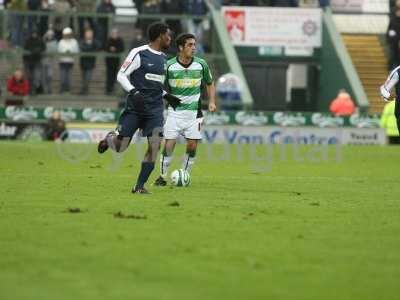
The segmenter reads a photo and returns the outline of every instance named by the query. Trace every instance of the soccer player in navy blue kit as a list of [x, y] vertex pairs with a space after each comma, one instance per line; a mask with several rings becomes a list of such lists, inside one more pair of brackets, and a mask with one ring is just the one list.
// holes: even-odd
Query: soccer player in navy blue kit
[[118, 73], [117, 80], [128, 93], [125, 107], [119, 118], [117, 129], [109, 133], [98, 145], [98, 152], [103, 153], [109, 148], [117, 152], [122, 152], [127, 149], [133, 136], [138, 129], [142, 129], [142, 135], [147, 137], [148, 141], [148, 147], [144, 158], [141, 165], [141, 169], [136, 183], [132, 189], [132, 193], [148, 193], [144, 186], [154, 168], [154, 164], [161, 144], [163, 128], [163, 116], [164, 106], [163, 97], [173, 106], [178, 105], [179, 99], [175, 99], [170, 95], [163, 91], [163, 86], [166, 68], [166, 56], [162, 51], [167, 50], [171, 42], [170, 30], [166, 24], [162, 23], [154, 23], [149, 26], [148, 31], [149, 44], [132, 49]]

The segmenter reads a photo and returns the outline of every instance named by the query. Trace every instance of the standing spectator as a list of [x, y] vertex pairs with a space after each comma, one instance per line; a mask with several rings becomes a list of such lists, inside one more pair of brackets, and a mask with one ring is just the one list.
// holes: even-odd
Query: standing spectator
[[[143, 0], [142, 2], [142, 6], [141, 10], [143, 14], [160, 14], [161, 12], [161, 1], [163, 0]], [[151, 19], [145, 18], [147, 19], [140, 19], [140, 27], [142, 30], [142, 32], [147, 32], [147, 27], [151, 24], [159, 20], [155, 19]]]
[[335, 115], [336, 116], [348, 116], [352, 115], [355, 111], [355, 106], [349, 94], [343, 89], [341, 89], [338, 94], [336, 98], [332, 101], [329, 108], [331, 113]]
[[63, 37], [62, 33], [63, 29], [71, 26], [70, 18], [67, 14], [72, 12], [72, 7], [69, 1], [65, 0], [59, 0], [54, 3], [54, 11], [56, 15], [53, 21], [54, 26], [53, 30], [55, 31], [55, 36], [58, 41]]
[[104, 49], [104, 48], [108, 35], [109, 18], [113, 16], [115, 13], [116, 9], [111, 0], [102, 0], [102, 1], [97, 8], [97, 13], [108, 14], [109, 14], [109, 17], [102, 17], [98, 18], [97, 23], [97, 39], [99, 42], [102, 49]]
[[[96, 35], [96, 32], [95, 23], [93, 18], [88, 16], [80, 16], [79, 18], [78, 16], [79, 32], [79, 38], [82, 39], [84, 38], [84, 33], [86, 29], [92, 29]], [[92, 0], [78, 0], [76, 3], [76, 8], [77, 12], [82, 13], [94, 13], [96, 9], [96, 1]]]
[[[162, 0], [161, 8], [161, 12], [165, 14], [170, 14], [179, 15], [183, 13], [183, 0]], [[167, 24], [174, 33], [176, 35], [182, 32], [182, 27], [181, 20], [179, 19], [170, 19], [166, 21]]]
[[[143, 8], [143, 4], [144, 0], [132, 0], [133, 4], [134, 2], [135, 7], [137, 10], [137, 14], [140, 16], [142, 14]], [[137, 18], [136, 23], [137, 24], [135, 24], [137, 28], [141, 26], [140, 23], [140, 18]]]
[[[74, 57], [69, 55], [64, 55], [59, 57], [60, 78], [61, 84], [60, 89], [60, 93], [70, 92], [71, 86], [71, 76], [72, 70], [74, 63]], [[73, 32], [71, 28], [67, 27], [62, 32], [63, 36], [58, 45], [58, 52], [62, 54], [79, 53], [79, 46], [77, 40], [73, 36]]]
[[[38, 28], [39, 18], [37, 15], [33, 14], [28, 16], [28, 30], [27, 32], [28, 36], [31, 36], [34, 31], [38, 32]], [[34, 13], [39, 11], [41, 8], [41, 0], [27, 0], [27, 7], [29, 11]]]
[[7, 99], [6, 98], [5, 104], [8, 105], [22, 105], [23, 103], [23, 97], [28, 95], [29, 91], [29, 83], [27, 79], [25, 79], [24, 75], [22, 70], [18, 69], [14, 72], [14, 74], [7, 81], [7, 91], [10, 96], [17, 96], [17, 98]]
[[14, 47], [22, 47], [24, 42], [24, 23], [25, 17], [19, 13], [26, 11], [27, 7], [25, 0], [12, 0], [8, 3], [7, 7], [9, 10], [16, 11], [9, 14], [10, 18], [9, 24], [10, 28], [10, 35], [11, 45]]
[[[38, 27], [38, 31], [40, 36], [44, 36], [47, 31], [48, 31], [49, 25], [49, 16], [47, 15], [42, 15], [39, 20]], [[41, 12], [44, 12], [48, 14], [52, 11], [52, 7], [49, 2], [49, 0], [42, 0], [41, 2], [41, 6], [40, 8]]]
[[[107, 95], [111, 95], [114, 90], [114, 86], [116, 78], [120, 64], [120, 57], [110, 56], [106, 56], [105, 60], [106, 66], [106, 85], [105, 90]], [[124, 43], [122, 38], [120, 37], [117, 29], [112, 29], [110, 36], [106, 43], [105, 51], [112, 54], [121, 54], [124, 50]]]
[[42, 61], [42, 85], [44, 93], [48, 94], [52, 94], [52, 87], [53, 69], [55, 64], [54, 60], [54, 54], [56, 54], [58, 49], [58, 45], [55, 39], [54, 35], [54, 31], [50, 30], [45, 33], [44, 37], [44, 41], [46, 45], [46, 55]]
[[400, 64], [400, 51], [399, 47], [400, 37], [400, 10], [397, 10], [397, 11], [391, 14], [386, 36], [390, 54], [389, 55], [389, 65], [388, 67], [390, 71]]
[[[195, 35], [197, 44], [196, 45], [196, 52], [201, 55], [204, 51], [204, 48], [202, 44], [204, 34], [203, 21], [201, 20], [188, 19], [186, 26], [186, 31], [191, 33]], [[193, 16], [204, 16], [207, 12], [207, 8], [204, 0], [184, 0], [184, 11]]]
[[[89, 91], [89, 87], [96, 61], [96, 57], [92, 55], [88, 56], [89, 55], [85, 55], [80, 57], [80, 64], [81, 72], [82, 76], [81, 89], [80, 93], [83, 95], [87, 95]], [[86, 29], [84, 34], [84, 38], [80, 44], [80, 48], [81, 52], [96, 52], [99, 48], [97, 43], [94, 39], [94, 32], [90, 29]]]
[[31, 37], [27, 39], [25, 43], [24, 48], [28, 53], [23, 56], [23, 59], [26, 72], [30, 85], [31, 89], [30, 94], [34, 95], [39, 92], [39, 88], [41, 88], [41, 72], [42, 66], [41, 64], [42, 56], [46, 49], [46, 46], [42, 39], [39, 37], [36, 30], [32, 32]]

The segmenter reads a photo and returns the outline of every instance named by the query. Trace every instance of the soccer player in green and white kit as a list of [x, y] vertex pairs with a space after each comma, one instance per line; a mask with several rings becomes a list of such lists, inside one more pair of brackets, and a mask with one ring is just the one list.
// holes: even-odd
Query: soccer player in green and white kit
[[201, 128], [203, 117], [200, 105], [200, 100], [202, 83], [205, 83], [209, 100], [208, 109], [211, 112], [216, 112], [215, 88], [210, 70], [205, 60], [194, 56], [196, 49], [196, 40], [193, 34], [185, 33], [178, 36], [176, 40], [178, 51], [177, 57], [170, 59], [167, 63], [166, 82], [172, 95], [181, 99], [181, 104], [177, 106], [175, 110], [169, 107], [166, 122], [164, 126], [164, 135], [165, 143], [160, 160], [160, 168], [161, 174], [154, 184], [162, 187], [167, 184], [166, 179], [168, 172], [168, 168], [171, 162], [176, 140], [180, 134], [184, 136], [186, 140], [186, 153], [183, 160], [182, 169], [190, 172], [192, 165], [194, 164], [198, 142], [201, 140]]

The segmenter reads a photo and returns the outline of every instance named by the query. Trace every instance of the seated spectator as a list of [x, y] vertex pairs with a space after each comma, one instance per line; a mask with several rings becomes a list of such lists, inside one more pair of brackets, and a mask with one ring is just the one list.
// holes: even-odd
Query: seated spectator
[[[75, 60], [73, 56], [68, 55], [64, 55], [59, 57], [60, 79], [60, 93], [69, 93], [71, 90], [71, 78], [73, 66]], [[63, 30], [63, 37], [60, 41], [58, 45], [58, 52], [62, 54], [75, 53], [79, 53], [79, 46], [77, 40], [73, 36], [73, 32], [71, 28], [68, 27]]]
[[64, 140], [67, 138], [66, 127], [65, 121], [62, 118], [62, 114], [58, 111], [54, 111], [51, 118], [48, 120], [46, 133], [47, 137], [48, 140], [53, 141], [60, 139]]
[[52, 94], [53, 90], [52, 90], [53, 68], [54, 70], [55, 61], [54, 54], [56, 54], [58, 50], [58, 44], [55, 38], [54, 30], [48, 30], [44, 36], [44, 41], [46, 45], [46, 55], [42, 61], [42, 82], [43, 92], [46, 94]]
[[[111, 95], [114, 90], [114, 86], [116, 79], [119, 67], [120, 67], [120, 57], [110, 56], [106, 56], [105, 60], [106, 66], [106, 86], [105, 91], [107, 95]], [[112, 29], [110, 36], [106, 43], [105, 51], [111, 54], [121, 54], [124, 50], [124, 43], [122, 38], [120, 37], [117, 29]]]
[[13, 98], [7, 99], [6, 100], [5, 105], [22, 105], [24, 101], [23, 102], [23, 97], [28, 95], [29, 91], [29, 84], [28, 80], [24, 77], [23, 71], [21, 69], [17, 69], [14, 73], [7, 81], [7, 91], [10, 96], [14, 96]]
[[34, 30], [31, 35], [26, 41], [24, 45], [24, 49], [28, 52], [23, 57], [25, 69], [29, 82], [31, 88], [30, 93], [33, 95], [42, 92], [41, 86], [41, 82], [42, 56], [46, 49], [46, 46], [43, 40], [38, 35], [38, 31]]
[[349, 94], [343, 89], [341, 89], [338, 94], [336, 98], [332, 101], [329, 108], [331, 113], [335, 115], [336, 116], [347, 116], [352, 115], [355, 111], [355, 106]]
[[[96, 61], [96, 56], [91, 55], [87, 56], [80, 56], [80, 65], [82, 77], [81, 89], [80, 93], [83, 95], [87, 95], [89, 91], [89, 87]], [[92, 29], [86, 29], [84, 34], [84, 38], [80, 44], [80, 48], [81, 52], [95, 52], [100, 48], [96, 40], [94, 40], [94, 34]]]

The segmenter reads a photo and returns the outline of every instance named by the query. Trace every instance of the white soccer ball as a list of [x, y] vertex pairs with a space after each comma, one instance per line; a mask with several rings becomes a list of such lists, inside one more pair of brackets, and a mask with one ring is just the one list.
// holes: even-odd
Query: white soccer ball
[[174, 170], [171, 174], [171, 180], [173, 185], [178, 186], [187, 186], [189, 185], [191, 181], [190, 176], [188, 172], [182, 169], [177, 169], [179, 170]]

